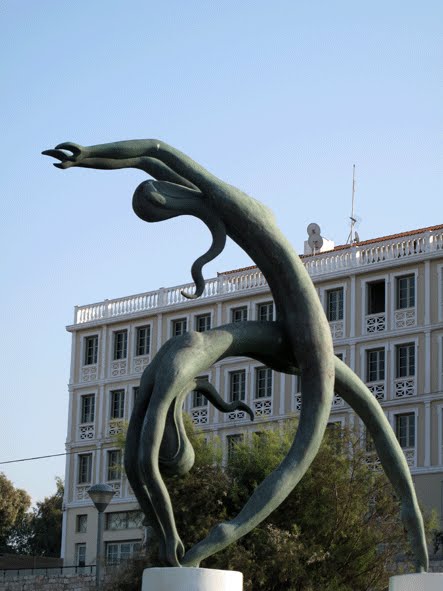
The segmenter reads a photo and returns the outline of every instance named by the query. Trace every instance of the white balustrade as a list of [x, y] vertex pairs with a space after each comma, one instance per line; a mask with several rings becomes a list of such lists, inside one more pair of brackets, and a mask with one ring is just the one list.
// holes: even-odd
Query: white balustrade
[[89, 365], [81, 368], [81, 381], [84, 382], [89, 382], [96, 381], [98, 373], [97, 375], [98, 370], [97, 365]]
[[[395, 261], [401, 258], [412, 258], [443, 249], [443, 232], [435, 231], [408, 237], [381, 242], [366, 246], [355, 245], [311, 256], [303, 256], [302, 259], [309, 274], [313, 277], [375, 265], [383, 264], [387, 261]], [[182, 291], [193, 293], [196, 287], [193, 283], [187, 284], [112, 300], [109, 300], [76, 308], [75, 324], [82, 324], [144, 312], [151, 310], [180, 304], [193, 306], [193, 302], [182, 295]], [[227, 273], [207, 280], [202, 298], [215, 298], [225, 294], [230, 294], [253, 289], [263, 289], [267, 287], [266, 279], [258, 268], [254, 267], [235, 273]], [[408, 317], [405, 326], [412, 326], [416, 323], [414, 310], [414, 324], [409, 323], [412, 317]], [[381, 327], [380, 319], [374, 325]], [[373, 331], [378, 332], [381, 328]]]
[[367, 383], [367, 387], [378, 401], [382, 401], [385, 400], [385, 382], [383, 381], [377, 381], [373, 382]]
[[403, 398], [407, 397], [414, 396], [416, 392], [415, 383], [415, 377], [409, 377], [405, 378], [398, 378], [394, 380], [394, 398]]
[[416, 307], [407, 308], [394, 311], [394, 328], [399, 329], [416, 326]]
[[207, 424], [208, 422], [208, 409], [206, 408], [196, 408], [191, 411], [191, 415], [193, 423], [196, 425], [200, 425]]
[[113, 420], [109, 421], [107, 432], [107, 436], [110, 437], [114, 437], [123, 432], [123, 429], [124, 423], [122, 420], [118, 419], [117, 420]]
[[272, 398], [268, 397], [270, 398], [257, 399], [253, 401], [253, 406], [255, 417], [259, 417], [268, 416], [272, 415]]
[[82, 501], [89, 501], [90, 499], [89, 494], [88, 496], [88, 491], [91, 485], [89, 484], [87, 485], [78, 485], [76, 486], [75, 495], [75, 500]]
[[405, 456], [407, 463], [409, 467], [415, 467], [416, 463], [416, 457], [415, 448], [403, 448], [403, 452]]
[[343, 320], [339, 320], [337, 321], [333, 321], [329, 322], [329, 324], [333, 340], [334, 339], [339, 339], [344, 337], [344, 322]]
[[366, 331], [367, 334], [382, 332], [386, 330], [386, 313], [381, 313], [366, 315], [365, 321]]
[[78, 428], [78, 439], [81, 440], [89, 440], [94, 439], [95, 431], [93, 422], [88, 424], [80, 424]]

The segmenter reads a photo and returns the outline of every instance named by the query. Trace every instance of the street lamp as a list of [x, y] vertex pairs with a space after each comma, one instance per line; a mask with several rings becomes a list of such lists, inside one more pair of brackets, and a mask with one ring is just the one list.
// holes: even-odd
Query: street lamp
[[96, 588], [99, 589], [101, 576], [101, 569], [103, 561], [103, 541], [104, 519], [104, 512], [112, 499], [115, 493], [111, 486], [104, 484], [96, 484], [91, 487], [87, 491], [98, 512], [97, 540], [96, 561]]

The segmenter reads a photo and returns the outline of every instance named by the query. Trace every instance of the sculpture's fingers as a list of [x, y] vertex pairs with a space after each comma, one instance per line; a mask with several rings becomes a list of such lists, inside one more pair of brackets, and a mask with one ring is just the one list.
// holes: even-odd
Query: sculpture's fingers
[[50, 150], [46, 150], [41, 153], [42, 155], [46, 155], [51, 157], [59, 159], [62, 163], [66, 161], [70, 158], [66, 153], [61, 150], [55, 149], [48, 149]]
[[340, 360], [336, 359], [335, 373], [336, 377], [335, 390], [351, 407], [363, 421], [374, 442], [381, 464], [395, 491], [400, 500], [402, 508], [401, 513], [404, 525], [407, 530], [416, 561], [417, 572], [428, 569], [428, 555], [423, 521], [412, 479], [404, 454], [392, 429], [380, 405], [365, 385], [355, 373]]
[[78, 144], [71, 142], [63, 142], [54, 147], [58, 150], [66, 150], [71, 151], [73, 155], [77, 157], [84, 153], [85, 148], [82, 146]]

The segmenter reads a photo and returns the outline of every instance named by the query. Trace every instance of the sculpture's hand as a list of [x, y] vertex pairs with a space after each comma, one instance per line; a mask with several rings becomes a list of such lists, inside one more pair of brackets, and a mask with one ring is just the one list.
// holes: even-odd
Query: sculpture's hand
[[[61, 169], [66, 169], [80, 164], [85, 159], [89, 157], [89, 152], [87, 148], [83, 146], [70, 142], [66, 142], [59, 144], [53, 149], [43, 151], [41, 154], [51, 156], [61, 161], [54, 163], [54, 166]], [[70, 154], [66, 152], [72, 152]]]

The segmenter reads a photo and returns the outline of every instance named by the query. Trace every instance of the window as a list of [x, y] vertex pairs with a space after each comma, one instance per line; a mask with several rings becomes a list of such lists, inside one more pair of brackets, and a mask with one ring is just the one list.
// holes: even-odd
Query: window
[[396, 378], [411, 377], [415, 375], [415, 343], [407, 343], [409, 344], [396, 345]]
[[137, 387], [133, 387], [133, 401], [134, 405], [137, 399], [139, 394], [140, 388], [138, 385]]
[[180, 318], [182, 319], [173, 320], [172, 323], [172, 336], [179, 336], [185, 334], [187, 330], [187, 319], [185, 318]]
[[93, 335], [84, 338], [84, 365], [90, 365], [97, 364], [98, 348], [98, 335]]
[[113, 512], [105, 514], [106, 520], [106, 530], [120, 530], [137, 528], [141, 528], [143, 525], [143, 521], [144, 517], [142, 511], [125, 511], [121, 512]]
[[396, 309], [401, 309], [413, 307], [415, 306], [415, 275], [405, 275], [407, 276], [397, 277], [396, 280]]
[[255, 393], [256, 398], [271, 397], [272, 395], [272, 372], [271, 368], [263, 367], [259, 368], [256, 368], [255, 372], [256, 376]]
[[207, 331], [211, 329], [211, 315], [209, 314], [206, 314], [202, 315], [196, 316], [195, 321], [195, 330], [198, 332], [203, 332]]
[[80, 454], [78, 457], [78, 478], [77, 480], [78, 484], [83, 484], [92, 482], [91, 481], [92, 467], [92, 453], [86, 454]]
[[328, 321], [336, 321], [343, 320], [343, 288], [336, 288], [338, 289], [328, 290], [326, 293], [327, 297], [326, 308], [327, 317]]
[[367, 284], [367, 315], [376, 314], [385, 312], [385, 280], [372, 282]]
[[378, 349], [368, 350], [366, 353], [366, 381], [369, 382], [383, 381], [385, 378], [385, 349], [383, 348]]
[[124, 330], [115, 332], [113, 336], [114, 338], [113, 359], [115, 360], [126, 359], [127, 355], [127, 330]]
[[136, 328], [136, 356], [142, 356], [150, 354], [150, 333], [151, 329], [149, 325]]
[[243, 440], [243, 435], [241, 434], [237, 434], [233, 435], [228, 435], [227, 438], [227, 450], [228, 462], [232, 460], [234, 453], [235, 455], [236, 448]]
[[86, 544], [76, 544], [75, 547], [75, 565], [78, 567], [85, 567], [86, 565]]
[[415, 413], [405, 413], [403, 414], [399, 414], [395, 416], [395, 432], [398, 440], [402, 448], [415, 448]]
[[273, 319], [273, 309], [274, 307], [273, 302], [265, 302], [267, 303], [262, 303], [257, 305], [257, 317], [258, 321], [264, 322], [265, 321], [272, 321]]
[[87, 514], [80, 514], [76, 516], [76, 532], [79, 533], [86, 533], [87, 531]]
[[127, 560], [136, 554], [141, 551], [142, 545], [141, 541], [126, 541], [122, 542], [110, 542], [106, 543], [106, 565], [114, 565], [118, 564], [123, 561]]
[[235, 323], [238, 322], [242, 322], [247, 320], [247, 306], [241, 306], [243, 307], [233, 308], [231, 311], [231, 322]]
[[124, 408], [125, 390], [116, 390], [111, 392], [111, 400], [110, 419], [124, 419]]
[[[206, 406], [208, 405], [208, 401], [206, 397], [200, 392], [196, 390], [192, 390], [192, 408], [197, 407]], [[210, 376], [201, 376], [196, 379], [199, 381], [208, 381], [209, 377]]]
[[120, 480], [121, 478], [122, 466], [121, 468], [122, 459], [120, 450], [109, 450], [107, 453], [107, 480], [109, 481]]
[[83, 423], [93, 423], [95, 418], [95, 394], [89, 394], [81, 396], [81, 416], [80, 421], [83, 425]]
[[241, 400], [245, 400], [245, 390], [246, 374], [245, 370], [234, 371], [229, 373], [230, 387], [230, 402]]

